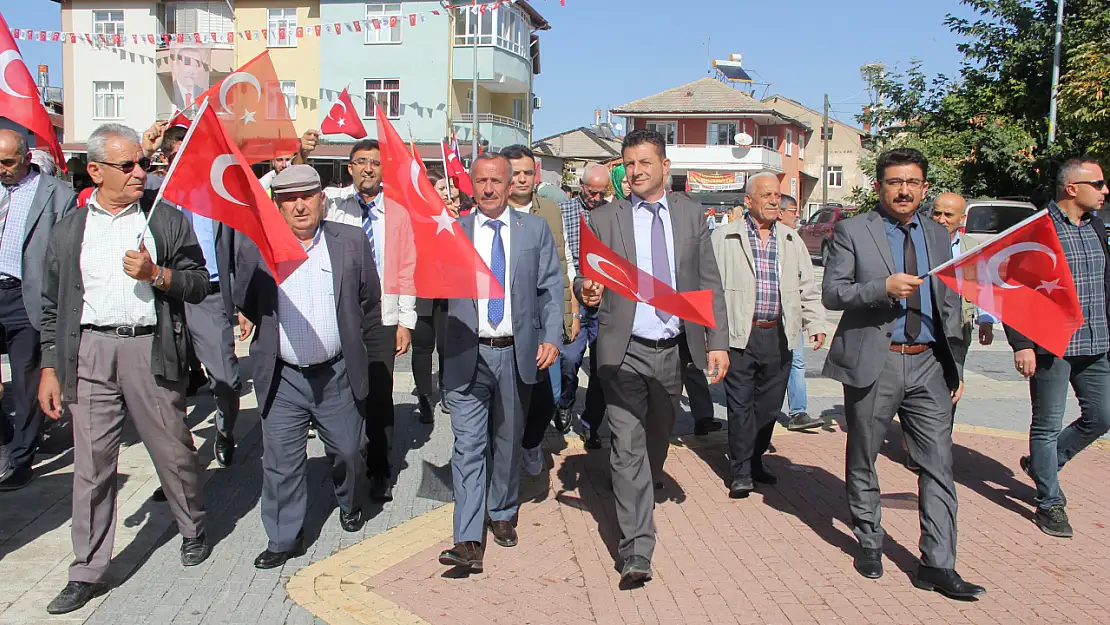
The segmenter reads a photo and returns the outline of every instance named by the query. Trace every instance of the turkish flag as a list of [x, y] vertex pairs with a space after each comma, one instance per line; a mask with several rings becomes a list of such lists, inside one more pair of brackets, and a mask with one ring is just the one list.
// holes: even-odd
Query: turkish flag
[[504, 297], [504, 290], [482, 259], [461, 226], [448, 212], [441, 197], [427, 178], [384, 112], [377, 106], [376, 117], [382, 164], [386, 236], [385, 249], [384, 293], [416, 296], [429, 299], [444, 298], [482, 299]]
[[997, 316], [1007, 325], [1055, 355], [1062, 357], [1075, 331], [1084, 324], [1084, 319], [1070, 270], [1051, 217], [1047, 211], [1041, 211], [969, 252], [935, 269], [931, 272], [966, 299]]
[[321, 132], [325, 134], [345, 134], [355, 139], [365, 138], [368, 134], [356, 108], [353, 104], [347, 89], [344, 89], [321, 125]]
[[21, 56], [10, 29], [0, 13], [0, 116], [8, 119], [31, 132], [36, 138], [36, 147], [48, 150], [59, 169], [66, 172], [66, 160], [59, 143], [47, 110], [41, 101], [33, 78]]
[[161, 189], [161, 197], [167, 201], [227, 225], [250, 239], [256, 244], [273, 276], [279, 284], [308, 258], [305, 250], [290, 229], [286, 221], [260, 184], [213, 107], [209, 106], [210, 101], [205, 98], [181, 146]]
[[457, 189], [471, 197], [474, 197], [474, 192], [473, 185], [468, 173], [463, 165], [458, 153], [458, 147], [457, 142], [452, 136], [452, 143], [448, 146], [445, 141], [443, 148], [445, 156], [445, 173]]
[[280, 156], [292, 155], [300, 150], [300, 140], [289, 114], [276, 72], [267, 51], [263, 52], [214, 85], [201, 95], [198, 100], [208, 97], [230, 135], [250, 165]]
[[646, 304], [690, 322], [710, 328], [716, 328], [712, 305], [713, 291], [680, 292], [639, 268], [604, 245], [595, 235], [582, 215], [580, 219], [580, 243], [579, 254], [582, 275], [589, 279], [602, 284], [607, 288], [628, 299]]
[[178, 111], [167, 121], [167, 128], [170, 128], [179, 126], [187, 129], [192, 125], [192, 121], [185, 115], [183, 111]]

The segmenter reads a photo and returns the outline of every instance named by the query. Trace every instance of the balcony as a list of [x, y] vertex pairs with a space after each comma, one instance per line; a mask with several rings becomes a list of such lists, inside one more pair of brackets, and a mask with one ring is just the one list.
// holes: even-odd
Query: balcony
[[777, 151], [763, 147], [753, 146], [746, 147], [722, 145], [669, 145], [667, 149], [667, 155], [671, 161], [671, 168], [680, 172], [691, 171], [728, 171], [755, 172], [767, 171], [781, 174], [783, 170], [783, 157]]
[[[509, 145], [528, 144], [531, 127], [527, 123], [500, 115], [483, 113], [478, 115], [479, 139], [489, 141], [489, 151], [498, 150]], [[472, 140], [473, 118], [471, 114], [457, 115], [452, 124], [456, 131], [458, 140], [463, 143], [468, 143]]]
[[[170, 75], [189, 67], [194, 63], [198, 63], [202, 71], [210, 74], [228, 74], [236, 69], [234, 61], [234, 52], [232, 44], [210, 44], [194, 47], [165, 47], [159, 44], [156, 54], [156, 63], [157, 73], [161, 75]], [[188, 56], [188, 64], [183, 60]]]
[[[495, 93], [530, 93], [532, 64], [522, 57], [497, 46], [479, 45], [477, 52], [478, 79], [480, 88]], [[473, 46], [455, 46], [453, 53], [452, 70], [452, 80], [470, 82], [474, 77], [474, 58], [475, 54]]]

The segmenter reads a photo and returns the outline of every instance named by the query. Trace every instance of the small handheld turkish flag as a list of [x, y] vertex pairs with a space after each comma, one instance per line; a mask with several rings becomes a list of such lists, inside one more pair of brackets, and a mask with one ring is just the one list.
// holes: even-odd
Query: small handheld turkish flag
[[445, 158], [445, 164], [446, 174], [457, 189], [471, 197], [475, 196], [473, 186], [468, 173], [463, 165], [459, 154], [457, 141], [452, 136], [452, 142], [448, 145], [445, 141], [443, 147]]
[[60, 170], [66, 171], [66, 161], [48, 112], [40, 99], [36, 85], [21, 55], [10, 30], [1, 13], [0, 16], [0, 117], [6, 118], [30, 131], [36, 138], [37, 147], [47, 149]]
[[712, 291], [677, 292], [670, 286], [644, 271], [603, 244], [590, 229], [583, 215], [580, 219], [580, 255], [582, 276], [601, 284], [627, 299], [646, 304], [690, 322], [710, 328], [717, 328], [712, 308]]
[[275, 280], [279, 284], [307, 259], [307, 254], [272, 201], [255, 176], [209, 102], [206, 98], [185, 137], [160, 192], [163, 199], [197, 214], [223, 223], [252, 240], [257, 246]]
[[325, 134], [344, 134], [355, 139], [361, 139], [366, 137], [368, 133], [356, 109], [351, 100], [348, 89], [344, 89], [324, 120], [321, 125], [321, 132]]
[[1062, 357], [1075, 331], [1084, 324], [1084, 319], [1070, 269], [1051, 217], [1047, 211], [1041, 211], [968, 253], [938, 267], [931, 272], [966, 299], [1000, 318], [1003, 322], [1053, 354]]

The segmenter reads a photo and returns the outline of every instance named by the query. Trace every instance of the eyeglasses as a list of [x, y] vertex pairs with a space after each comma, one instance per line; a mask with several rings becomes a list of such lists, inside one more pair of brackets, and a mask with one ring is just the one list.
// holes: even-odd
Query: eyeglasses
[[1083, 184], [1090, 185], [1094, 189], [1098, 191], [1103, 190], [1106, 186], [1106, 182], [1103, 178], [1099, 180], [1081, 181], [1076, 181], [1071, 184]]
[[798, 208], [794, 208], [790, 209], [781, 209], [781, 212], [784, 212], [796, 214], [800, 214], [800, 209]]
[[887, 186], [898, 188], [904, 185], [908, 186], [911, 189], [918, 189], [922, 188], [924, 184], [924, 180], [918, 179], [910, 179], [893, 178], [884, 180]]
[[381, 161], [363, 158], [351, 161], [351, 164], [360, 167], [365, 167], [370, 166], [379, 167], [382, 165]]
[[118, 169], [125, 174], [131, 174], [136, 166], [144, 171], [148, 171], [151, 167], [151, 159], [148, 157], [143, 157], [136, 161], [127, 161], [120, 163], [116, 163], [101, 161], [92, 161], [96, 163], [109, 166]]

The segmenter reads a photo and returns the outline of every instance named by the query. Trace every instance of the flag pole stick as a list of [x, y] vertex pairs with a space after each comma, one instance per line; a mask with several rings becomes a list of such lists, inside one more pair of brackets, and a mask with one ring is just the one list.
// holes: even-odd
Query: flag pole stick
[[[989, 239], [976, 247], [976, 249], [984, 247], [1005, 236], [1006, 236], [1042, 216], [1045, 210], [1044, 209], [1034, 212], [1031, 216]], [[953, 264], [962, 257], [951, 259], [933, 269], [924, 276], [919, 276], [923, 279], [944, 269]]]
[[[163, 195], [163, 190], [165, 186], [170, 180], [181, 160], [180, 158], [175, 158], [168, 171], [158, 191], [155, 199], [142, 229], [137, 238], [136, 245], [136, 250], [140, 247], [143, 239], [149, 229], [151, 219], [155, 211], [161, 202]], [[183, 153], [191, 138], [198, 124], [195, 123], [190, 125], [178, 149], [178, 155]], [[196, 115], [198, 119], [208, 106], [208, 98], [206, 97], [201, 104]]]
[[447, 160], [446, 153], [444, 148], [445, 142], [441, 141], [441, 155], [443, 162], [444, 172], [444, 178], [448, 193], [448, 198], [452, 197], [451, 196], [451, 183], [450, 178], [447, 174]]

